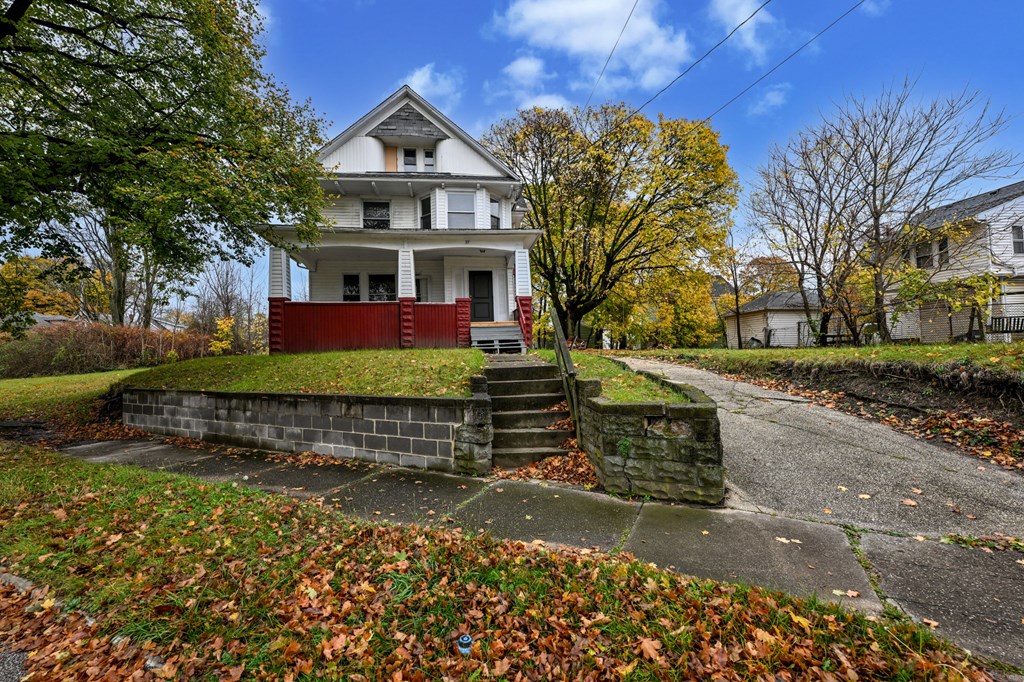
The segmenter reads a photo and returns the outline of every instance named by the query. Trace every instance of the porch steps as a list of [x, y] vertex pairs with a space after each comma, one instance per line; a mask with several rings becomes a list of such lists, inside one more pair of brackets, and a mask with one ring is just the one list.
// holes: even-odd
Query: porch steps
[[471, 346], [487, 353], [525, 353], [526, 349], [521, 329], [517, 322], [509, 323], [472, 323], [471, 328]]
[[514, 468], [539, 461], [547, 457], [564, 454], [568, 451], [561, 446], [567, 439], [575, 437], [574, 429], [547, 429], [550, 425], [569, 416], [568, 410], [552, 408], [565, 400], [560, 374], [555, 366], [530, 357], [497, 355], [491, 357], [484, 372], [488, 379], [488, 390], [491, 396], [494, 437], [492, 446], [493, 464], [505, 468]]

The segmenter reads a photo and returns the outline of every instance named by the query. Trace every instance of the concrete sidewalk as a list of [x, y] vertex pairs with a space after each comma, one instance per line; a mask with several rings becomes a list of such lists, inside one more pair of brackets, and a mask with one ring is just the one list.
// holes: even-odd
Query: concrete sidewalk
[[[344, 461], [323, 466], [286, 464], [269, 460], [265, 454], [233, 455], [179, 448], [155, 440], [98, 442], [66, 448], [66, 454], [95, 463], [122, 464], [193, 476], [213, 482], [233, 482], [299, 498], [320, 497], [337, 510], [371, 521], [442, 525], [511, 539], [633, 553], [637, 558], [683, 574], [761, 586], [832, 601], [870, 613], [882, 611], [881, 593], [915, 617], [938, 620], [940, 633], [972, 651], [1024, 668], [1024, 568], [1011, 553], [990, 554], [910, 537], [858, 531], [850, 535], [838, 525], [745, 509], [714, 509], [625, 500], [555, 484], [472, 478]], [[872, 587], [860, 560], [869, 561], [880, 582], [878, 593]], [[849, 537], [857, 538], [860, 548], [851, 547]]]

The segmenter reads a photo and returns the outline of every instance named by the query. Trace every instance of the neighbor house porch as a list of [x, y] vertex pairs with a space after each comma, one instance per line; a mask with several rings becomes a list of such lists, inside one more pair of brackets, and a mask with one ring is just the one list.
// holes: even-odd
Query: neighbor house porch
[[[270, 349], [271, 353], [371, 348], [481, 347], [486, 350], [525, 350], [532, 342], [532, 294], [530, 284], [529, 245], [523, 243], [523, 231], [515, 231], [507, 238], [494, 233], [464, 235], [449, 233], [440, 238], [412, 240], [406, 236], [361, 233], [337, 236], [314, 249], [299, 249], [290, 254], [274, 247], [270, 251]], [[290, 262], [293, 258], [309, 275], [309, 301], [291, 301]]]

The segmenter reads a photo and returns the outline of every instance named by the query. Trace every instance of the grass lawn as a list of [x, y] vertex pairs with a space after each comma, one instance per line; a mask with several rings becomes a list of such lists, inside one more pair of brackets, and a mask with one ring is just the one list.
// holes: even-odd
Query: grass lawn
[[[67, 679], [90, 668], [126, 680], [153, 653], [168, 661], [158, 677], [193, 680], [236, 679], [516, 679], [681, 679], [823, 678], [868, 680], [990, 679], [960, 652], [904, 621], [867, 618], [835, 607], [764, 591], [685, 578], [633, 560], [535, 548], [487, 537], [467, 537], [454, 530], [374, 525], [347, 518], [313, 503], [166, 474], [72, 460], [48, 451], [0, 442], [0, 566], [53, 588], [30, 599], [0, 586], [0, 645], [35, 649], [28, 663], [39, 679]], [[94, 626], [80, 616], [58, 619], [54, 599], [97, 616]], [[472, 656], [458, 656], [452, 642], [461, 633], [473, 634]]]
[[[690, 402], [686, 395], [668, 388], [603, 357], [588, 352], [572, 351], [571, 354], [578, 377], [582, 379], [600, 379], [602, 383], [602, 396], [614, 402], [637, 402], [660, 401], [676, 403]], [[540, 349], [533, 352], [548, 362], [556, 364], [554, 350]]]
[[477, 349], [411, 349], [407, 350], [366, 350], [303, 354], [209, 357], [160, 366], [133, 376], [129, 383], [134, 386], [188, 390], [207, 390], [253, 392], [285, 392], [457, 397], [470, 396], [468, 377], [482, 371], [485, 356]]
[[978, 343], [911, 345], [887, 345], [855, 347], [796, 348], [742, 349], [677, 349], [642, 351], [617, 351], [613, 354], [694, 361], [726, 371], [741, 371], [753, 373], [769, 372], [774, 363], [791, 360], [801, 362], [839, 365], [852, 361], [881, 361], [917, 364], [936, 368], [949, 365], [969, 365], [999, 372], [1016, 373], [1024, 371], [1024, 342], [1009, 343]]
[[110, 385], [128, 380], [142, 370], [130, 369], [84, 374], [0, 380], [0, 417], [7, 419], [52, 422], [56, 421], [79, 425], [92, 421], [94, 404], [97, 398], [109, 390]]

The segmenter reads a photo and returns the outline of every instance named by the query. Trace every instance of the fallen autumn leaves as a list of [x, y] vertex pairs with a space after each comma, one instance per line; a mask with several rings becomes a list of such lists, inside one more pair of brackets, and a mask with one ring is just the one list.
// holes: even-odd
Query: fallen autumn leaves
[[[465, 535], [452, 530], [367, 524], [342, 517], [315, 504], [125, 467], [88, 465], [43, 450], [0, 444], [0, 466], [8, 476], [0, 489], [0, 563], [55, 590], [25, 597], [0, 589], [0, 643], [7, 648], [30, 647], [38, 652], [28, 660], [33, 679], [237, 679], [290, 680], [311, 678], [423, 680], [504, 677], [508, 679], [746, 679], [989, 679], [986, 672], [924, 631], [901, 622], [873, 622], [830, 605], [812, 604], [762, 590], [691, 580], [624, 557], [610, 558]], [[98, 616], [96, 622], [56, 612], [53, 595]], [[471, 656], [459, 656], [453, 642], [463, 632], [474, 637]], [[167, 662], [161, 670], [145, 671], [145, 661], [155, 653]]]

